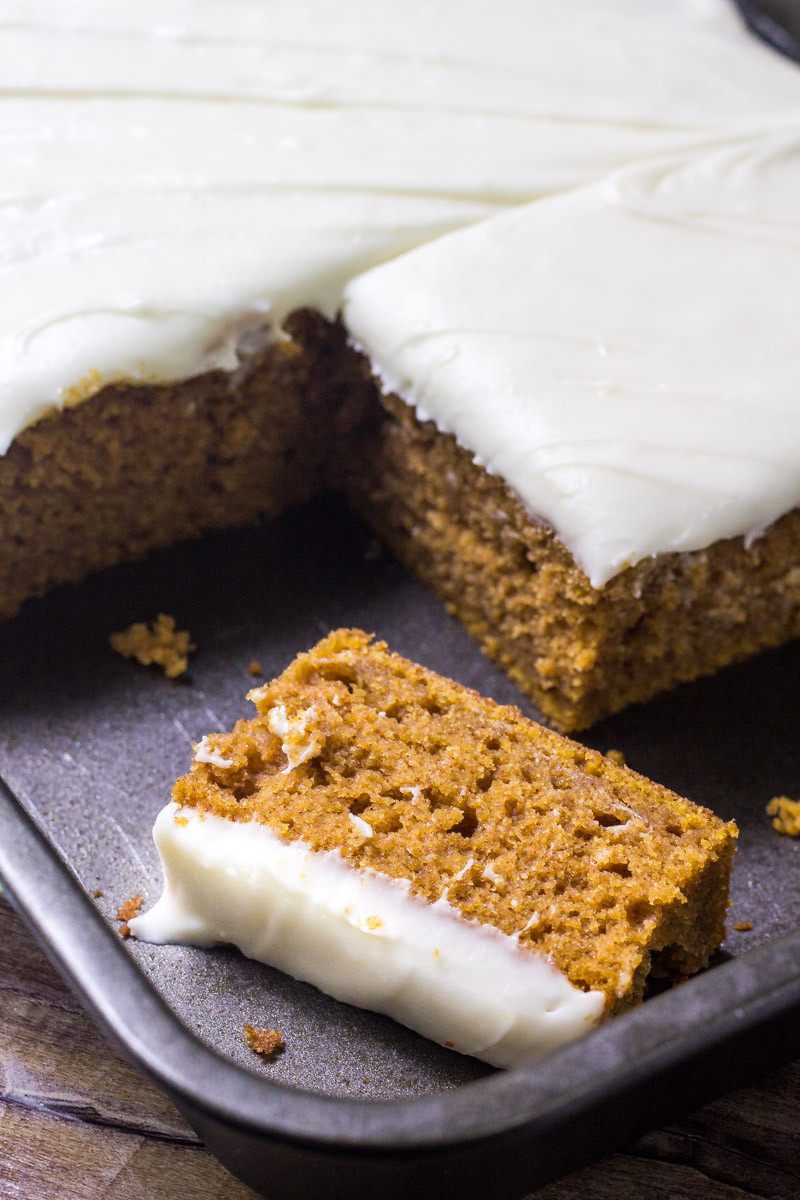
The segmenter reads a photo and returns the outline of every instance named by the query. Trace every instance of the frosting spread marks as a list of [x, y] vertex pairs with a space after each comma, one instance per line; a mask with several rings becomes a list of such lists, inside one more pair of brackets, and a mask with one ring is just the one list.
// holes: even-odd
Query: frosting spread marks
[[502, 475], [532, 512], [548, 520], [596, 587], [626, 566], [657, 552], [698, 550], [723, 537], [757, 533], [800, 501], [800, 239], [800, 113], [766, 132], [727, 140], [712, 148], [624, 169], [593, 184], [519, 208], [439, 240], [354, 280], [346, 290], [345, 319], [357, 342], [369, 353], [387, 388], [397, 392], [473, 452], [490, 471]]
[[692, 144], [718, 128], [761, 121], [800, 103], [800, 73], [747, 35], [727, 0], [570, 0], [452, 0], [434, 5], [418, 0], [387, 8], [361, 0], [262, 6], [246, 0], [2, 0], [0, 21], [0, 450], [50, 406], [85, 398], [109, 381], [161, 382], [236, 363], [236, 341], [244, 330], [307, 303], [333, 315], [347, 278], [412, 247], [513, 205], [589, 181], [625, 163]]

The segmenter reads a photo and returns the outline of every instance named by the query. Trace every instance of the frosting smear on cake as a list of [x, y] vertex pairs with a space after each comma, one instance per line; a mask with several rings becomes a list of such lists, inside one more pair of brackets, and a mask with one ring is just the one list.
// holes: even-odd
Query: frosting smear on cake
[[593, 1027], [605, 1009], [604, 993], [580, 991], [544, 956], [520, 947], [515, 938], [492, 927], [464, 919], [443, 895], [433, 906], [410, 895], [408, 882], [350, 867], [336, 851], [316, 852], [301, 841], [285, 842], [258, 821], [236, 822], [170, 804], [158, 816], [153, 833], [166, 877], [163, 895], [149, 913], [128, 922], [134, 936], [155, 943], [234, 944], [246, 954], [315, 985], [339, 1000], [388, 1014], [430, 1039], [504, 1068], [526, 1063]]
[[0, 453], [18, 432], [54, 405], [76, 403], [114, 381], [164, 382], [237, 365], [236, 344], [243, 331], [309, 304], [334, 317], [348, 278], [413, 246], [517, 204], [598, 178], [618, 166], [703, 141], [710, 133], [763, 122], [800, 105], [800, 72], [748, 35], [728, 0], [502, 0], [453, 0], [435, 5], [419, 0], [387, 7], [364, 0], [306, 0], [301, 4], [257, 4], [247, 0], [7, 0], [0, 6], [0, 277]]
[[258, 714], [206, 739], [156, 821], [154, 834], [164, 870], [164, 893], [151, 912], [131, 924], [133, 934], [155, 942], [232, 943], [248, 955], [314, 984], [340, 1000], [389, 1014], [432, 1039], [505, 1067], [528, 1062], [641, 999], [649, 972], [685, 976], [703, 967], [722, 936], [734, 829], [695, 805], [441, 676], [399, 656], [361, 631], [341, 629], [295, 659], [276, 680], [250, 693]]

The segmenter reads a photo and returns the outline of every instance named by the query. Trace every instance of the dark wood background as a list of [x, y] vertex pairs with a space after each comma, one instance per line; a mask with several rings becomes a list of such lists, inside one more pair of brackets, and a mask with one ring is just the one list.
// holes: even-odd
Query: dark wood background
[[[4, 900], [0, 897], [0, 1197], [5, 1200], [252, 1200], [253, 1195], [208, 1154], [168, 1100], [115, 1055]], [[800, 1063], [794, 1063], [668, 1127], [647, 1135], [620, 1152], [537, 1193], [539, 1200], [740, 1200], [753, 1197], [787, 1200], [800, 1198]]]

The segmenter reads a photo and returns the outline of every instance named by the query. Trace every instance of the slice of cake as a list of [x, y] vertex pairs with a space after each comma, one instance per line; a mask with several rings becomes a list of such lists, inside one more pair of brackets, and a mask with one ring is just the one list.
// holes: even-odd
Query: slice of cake
[[685, 976], [705, 966], [723, 936], [735, 826], [627, 769], [395, 654], [360, 631], [339, 630], [296, 659], [277, 680], [249, 693], [259, 712], [227, 733], [203, 737], [189, 774], [176, 781], [172, 802], [157, 817], [154, 834], [164, 867], [165, 891], [152, 911], [129, 922], [132, 934], [153, 942], [234, 943], [246, 954], [317, 985], [340, 1000], [384, 1012], [442, 1044], [507, 1068], [530, 1060], [640, 1000], [650, 973]]

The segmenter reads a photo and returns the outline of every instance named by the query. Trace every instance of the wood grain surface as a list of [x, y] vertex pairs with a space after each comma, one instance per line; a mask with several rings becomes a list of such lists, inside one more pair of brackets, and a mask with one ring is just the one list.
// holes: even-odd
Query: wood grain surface
[[[247, 1200], [255, 1195], [231, 1176], [202, 1146], [168, 1100], [116, 1056], [32, 940], [7, 903], [0, 897], [0, 1199], [11, 1200]], [[537, 1193], [539, 1200], [740, 1200], [750, 1197], [796, 1200], [800, 1197], [800, 1063], [795, 1063], [697, 1112], [693, 1116], [645, 1136], [626, 1149]]]

